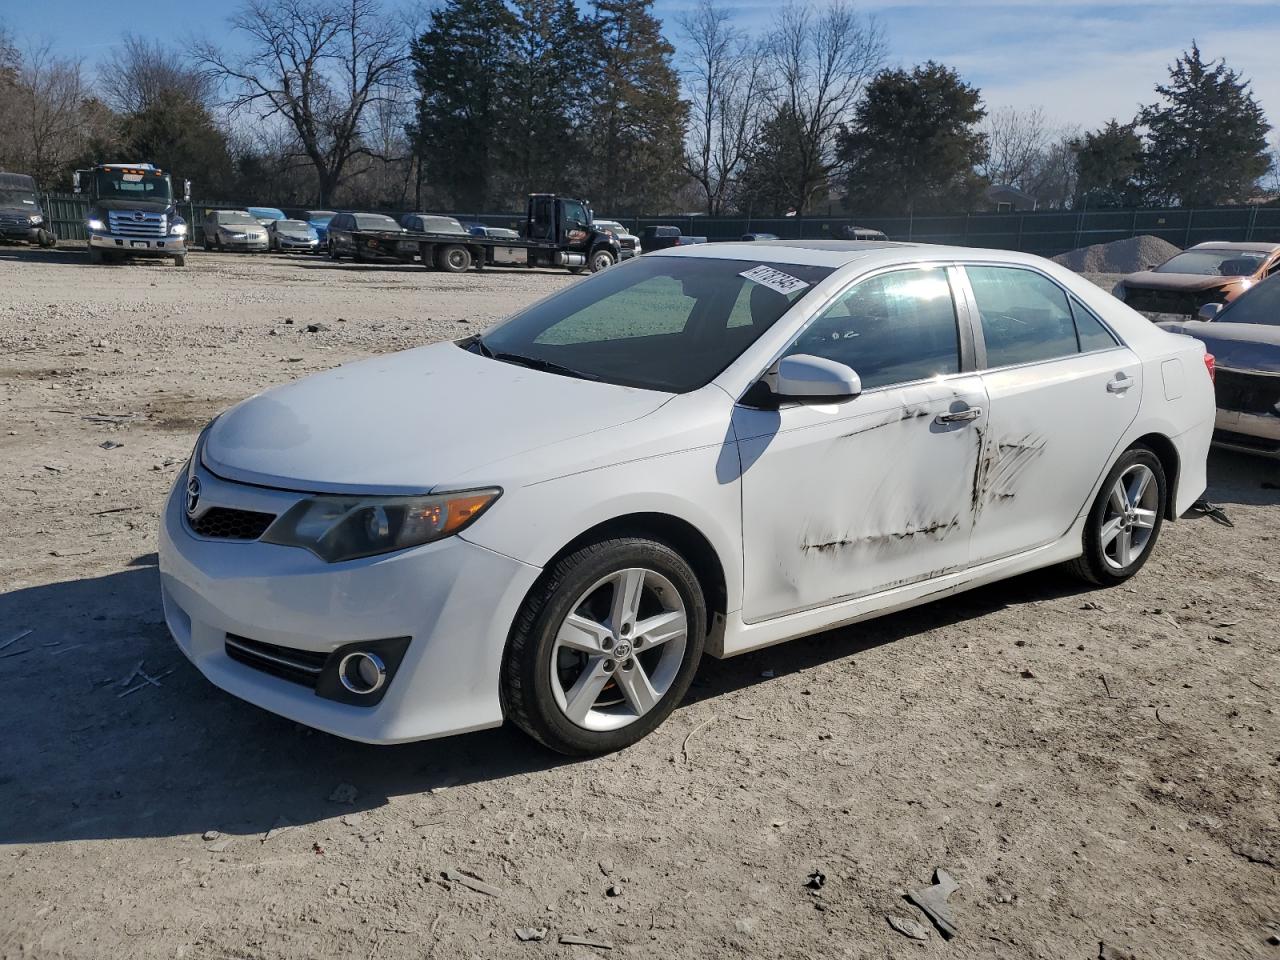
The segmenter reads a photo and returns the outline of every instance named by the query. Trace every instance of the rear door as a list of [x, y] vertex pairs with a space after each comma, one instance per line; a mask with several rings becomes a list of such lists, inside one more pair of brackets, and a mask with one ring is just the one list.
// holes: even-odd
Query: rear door
[[1064, 536], [1088, 502], [1093, 487], [1115, 457], [1117, 444], [1137, 414], [1142, 388], [1142, 369], [1137, 357], [1114, 336], [1103, 323], [1050, 277], [1031, 268], [1006, 265], [971, 265], [964, 267], [975, 325], [976, 346], [990, 408], [974, 480], [971, 563], [979, 564], [1047, 544]]
[[732, 416], [741, 465], [744, 551], [744, 619], [753, 622], [934, 578], [966, 567], [969, 553], [971, 483], [985, 420], [986, 400], [980, 375], [974, 372], [969, 330], [959, 326], [948, 268], [900, 268], [861, 280], [836, 298], [805, 328], [784, 355], [812, 354], [849, 365], [862, 379], [862, 395], [831, 404], [783, 404], [779, 410], [738, 403]]

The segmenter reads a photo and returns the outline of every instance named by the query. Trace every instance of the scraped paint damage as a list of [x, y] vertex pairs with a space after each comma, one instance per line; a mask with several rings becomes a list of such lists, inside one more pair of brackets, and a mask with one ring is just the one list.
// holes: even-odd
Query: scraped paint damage
[[824, 553], [834, 552], [862, 544], [885, 545], [921, 537], [930, 537], [936, 540], [942, 540], [960, 524], [959, 514], [946, 521], [936, 520], [915, 528], [909, 521], [903, 530], [888, 533], [870, 534], [854, 538], [847, 535], [843, 538], [816, 542], [801, 541], [801, 551]]
[[986, 505], [1016, 497], [1016, 488], [1021, 477], [1042, 452], [1045, 445], [1044, 436], [1029, 433], [1020, 437], [1003, 439], [998, 441], [988, 439], [983, 431], [977, 430], [978, 453], [971, 495], [971, 509], [975, 522]]

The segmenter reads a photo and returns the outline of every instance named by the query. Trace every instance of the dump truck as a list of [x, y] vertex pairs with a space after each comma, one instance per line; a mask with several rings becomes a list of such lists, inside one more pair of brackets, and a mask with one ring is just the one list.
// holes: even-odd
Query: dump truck
[[574, 273], [597, 272], [617, 263], [621, 258], [619, 240], [609, 231], [595, 226], [590, 205], [584, 201], [550, 194], [533, 194], [528, 197], [526, 218], [516, 236], [509, 238], [409, 231], [401, 232], [366, 230], [352, 231], [356, 258], [410, 260], [419, 256], [424, 266], [451, 272], [464, 272], [474, 266], [563, 267]]
[[[178, 211], [170, 175], [148, 163], [103, 163], [73, 173], [74, 192], [86, 194], [89, 202], [86, 218], [87, 243], [90, 262], [96, 264], [136, 257], [172, 259], [176, 266], [185, 266], [189, 226]], [[190, 200], [190, 181], [183, 181], [183, 200]]]

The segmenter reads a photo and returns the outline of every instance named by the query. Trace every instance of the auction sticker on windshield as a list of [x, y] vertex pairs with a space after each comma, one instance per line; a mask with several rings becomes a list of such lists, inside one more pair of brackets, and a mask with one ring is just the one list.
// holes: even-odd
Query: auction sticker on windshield
[[810, 285], [806, 282], [777, 269], [761, 265], [748, 270], [741, 272], [740, 276], [762, 285], [784, 295], [788, 295], [804, 290]]

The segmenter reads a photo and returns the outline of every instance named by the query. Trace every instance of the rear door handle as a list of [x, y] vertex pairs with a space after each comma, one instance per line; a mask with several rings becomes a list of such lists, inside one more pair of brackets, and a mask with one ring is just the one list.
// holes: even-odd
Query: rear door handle
[[1127, 375], [1119, 372], [1107, 385], [1107, 391], [1114, 393], [1122, 393], [1134, 386], [1135, 380]]
[[981, 407], [970, 406], [965, 409], [937, 415], [934, 421], [939, 424], [948, 424], [971, 421], [975, 420], [981, 416], [983, 411]]

